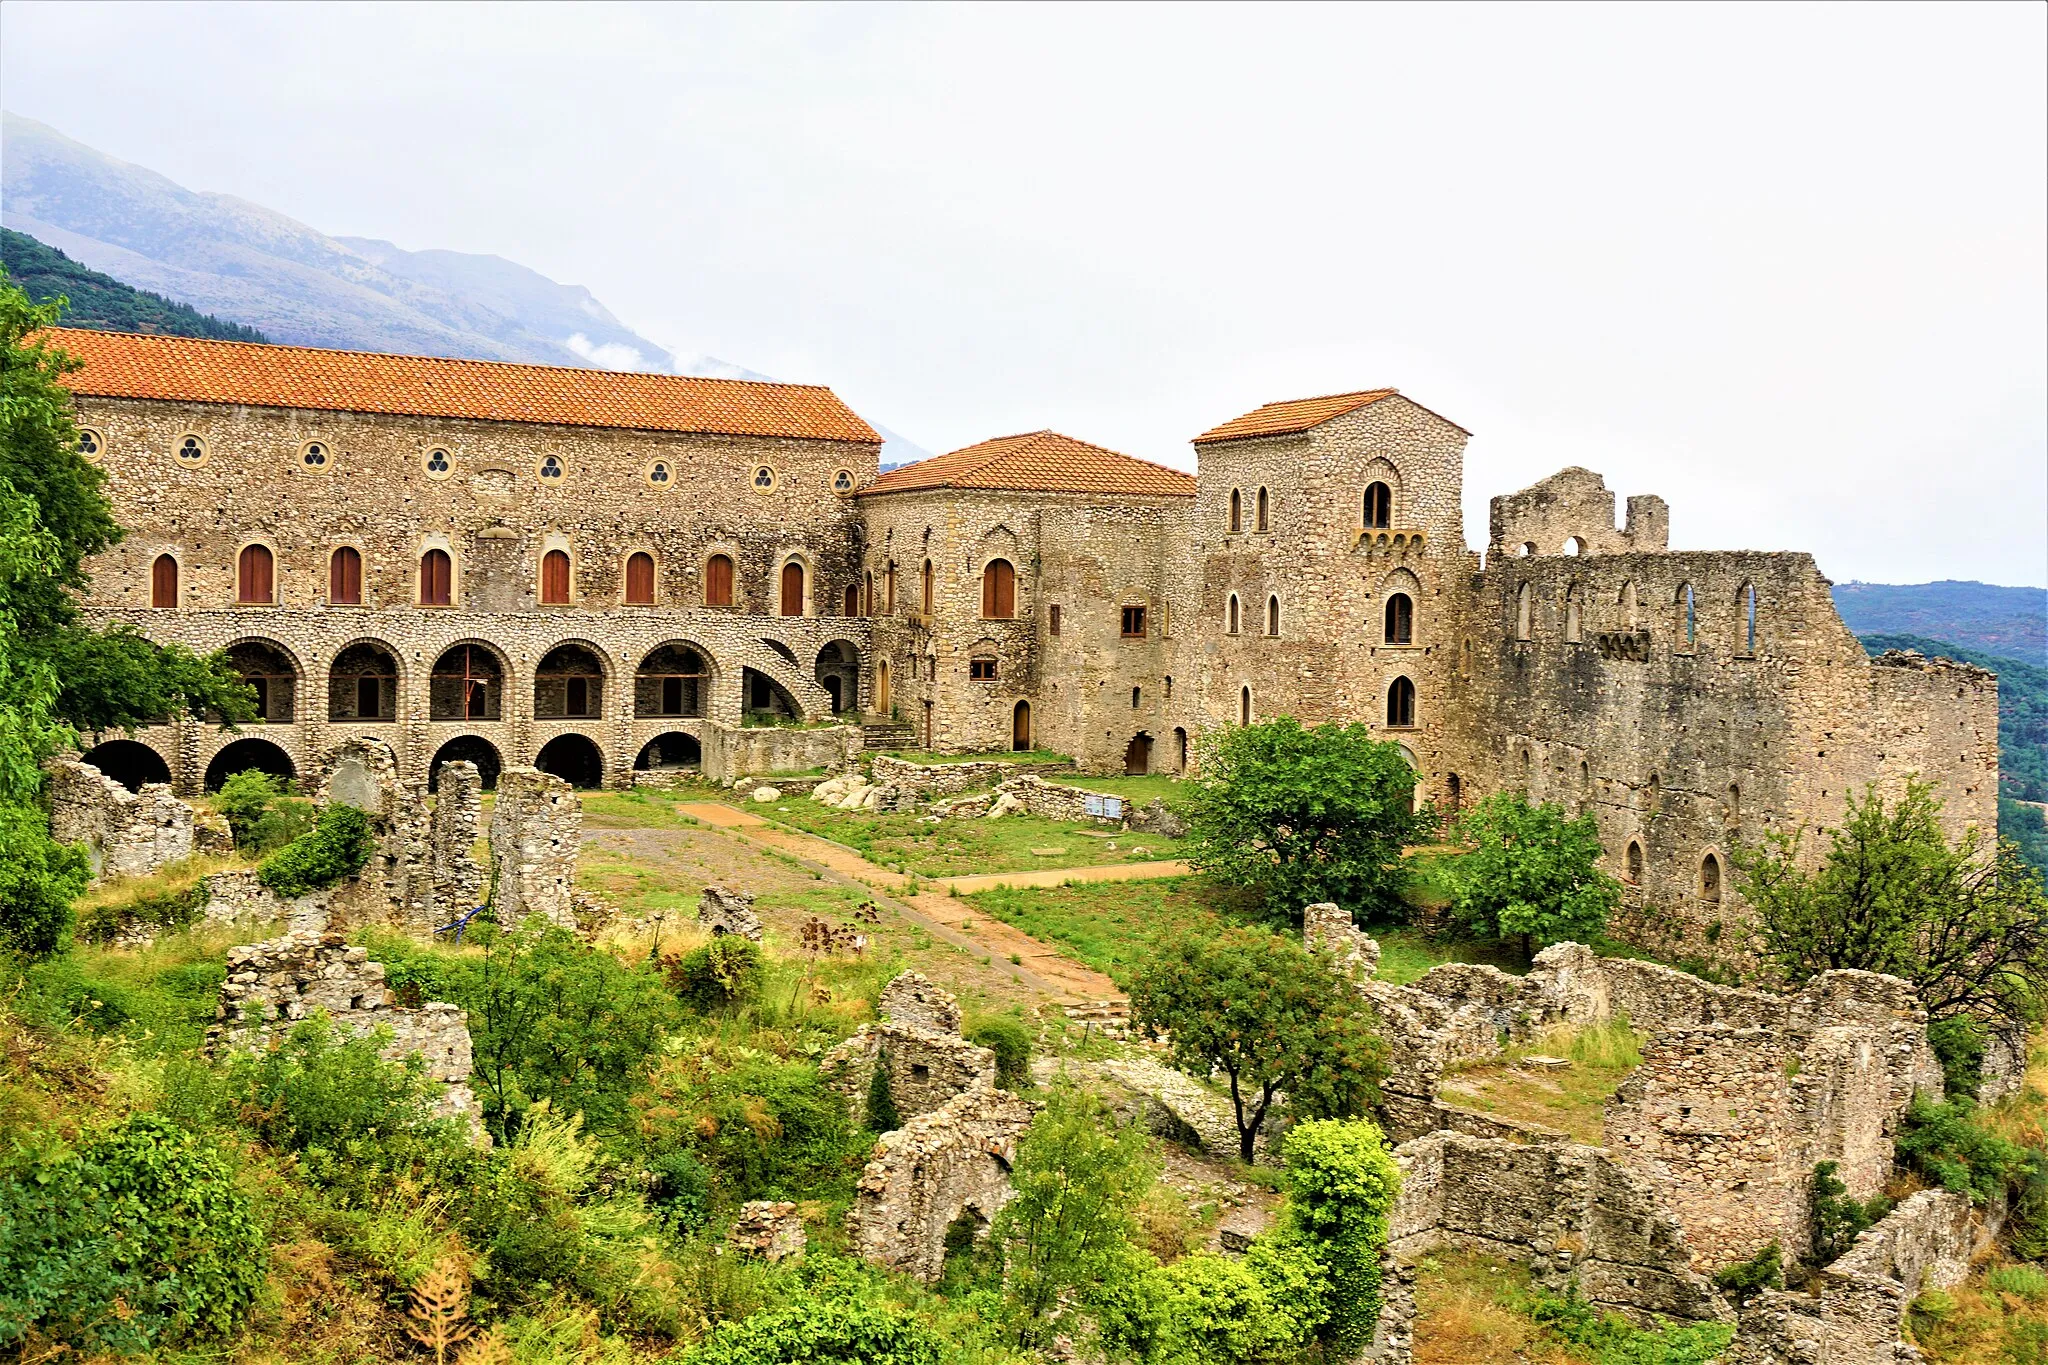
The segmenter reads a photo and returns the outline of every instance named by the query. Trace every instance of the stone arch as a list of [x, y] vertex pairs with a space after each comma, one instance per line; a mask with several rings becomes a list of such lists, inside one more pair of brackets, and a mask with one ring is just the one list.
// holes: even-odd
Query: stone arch
[[510, 672], [504, 654], [497, 647], [479, 640], [463, 640], [453, 643], [436, 658], [429, 677], [429, 719], [439, 721], [481, 720], [500, 721]]
[[842, 639], [826, 642], [814, 660], [813, 675], [830, 700], [832, 711], [837, 714], [858, 710], [859, 694], [860, 652], [852, 642]]
[[1148, 732], [1140, 731], [1135, 734], [1127, 745], [1124, 757], [1124, 771], [1126, 775], [1148, 775], [1151, 770], [1151, 756], [1154, 740]]
[[230, 742], [213, 755], [204, 773], [204, 789], [209, 792], [218, 791], [228, 776], [251, 769], [263, 771], [289, 784], [297, 777], [297, 768], [290, 755], [280, 746], [266, 739], [245, 737]]
[[81, 756], [81, 761], [95, 768], [107, 777], [133, 792], [148, 783], [169, 783], [173, 780], [169, 763], [156, 749], [140, 741], [123, 738], [98, 744]]
[[330, 722], [381, 723], [397, 721], [403, 679], [398, 651], [378, 638], [359, 638], [337, 652], [328, 674], [328, 718]]
[[806, 713], [790, 689], [765, 670], [743, 666], [741, 679], [742, 689], [742, 708], [745, 713], [761, 717], [802, 720]]
[[289, 723], [294, 719], [297, 683], [304, 672], [296, 656], [285, 645], [266, 637], [252, 636], [239, 639], [228, 646], [226, 652], [229, 664], [257, 693], [257, 720], [273, 723]]
[[1568, 538], [1560, 548], [1560, 554], [1572, 557], [1580, 557], [1586, 553], [1586, 543], [1582, 537], [1575, 535]]
[[711, 655], [703, 647], [684, 640], [668, 640], [649, 651], [639, 662], [634, 681], [634, 714], [639, 717], [704, 717], [707, 698], [714, 683], [716, 668]]
[[702, 759], [701, 744], [697, 737], [683, 731], [669, 731], [657, 735], [642, 746], [633, 764], [635, 771], [685, 771], [700, 768]]
[[556, 644], [541, 657], [533, 676], [533, 716], [537, 719], [601, 719], [604, 713], [603, 696], [610, 663], [603, 651], [589, 640], [573, 639]]
[[603, 786], [604, 760], [602, 750], [589, 736], [571, 732], [556, 735], [540, 748], [533, 765], [541, 771], [549, 773], [580, 789], [594, 789]]
[[1411, 679], [1404, 675], [1397, 676], [1390, 682], [1386, 696], [1386, 723], [1389, 728], [1413, 728], [1416, 723], [1416, 690]]
[[1701, 901], [1710, 904], [1719, 904], [1723, 896], [1724, 869], [1718, 852], [1711, 849], [1702, 854], [1698, 877], [1698, 896]]
[[478, 770], [482, 790], [494, 790], [503, 765], [498, 749], [489, 741], [476, 735], [461, 735], [450, 739], [439, 746], [429, 763], [428, 788], [430, 793], [438, 791], [438, 776], [443, 765], [454, 760], [471, 762]]

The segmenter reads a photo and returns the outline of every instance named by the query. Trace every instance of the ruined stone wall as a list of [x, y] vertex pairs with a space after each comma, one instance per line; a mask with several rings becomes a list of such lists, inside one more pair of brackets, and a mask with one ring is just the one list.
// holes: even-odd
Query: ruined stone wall
[[530, 768], [510, 768], [500, 776], [490, 830], [490, 845], [497, 868], [494, 908], [499, 923], [512, 928], [535, 914], [571, 930], [576, 927], [573, 894], [580, 836], [581, 803], [565, 781]]
[[441, 770], [432, 817], [430, 855], [427, 874], [432, 894], [428, 902], [430, 929], [448, 925], [482, 903], [488, 874], [476, 858], [475, 849], [481, 825], [481, 780], [474, 763], [458, 760], [445, 764]]
[[292, 899], [280, 897], [262, 884], [254, 870], [214, 874], [203, 879], [205, 894], [203, 913], [207, 921], [232, 928], [283, 924], [288, 934], [313, 940], [325, 933], [332, 917], [333, 890], [323, 888]]
[[1019, 1139], [1034, 1117], [1033, 1105], [1005, 1091], [981, 1089], [961, 1094], [937, 1110], [922, 1115], [881, 1138], [857, 1182], [855, 1203], [845, 1220], [852, 1249], [866, 1259], [933, 1284], [944, 1270], [946, 1230], [964, 1214], [971, 1214], [982, 1231], [1015, 1193], [1009, 1181]]
[[882, 753], [871, 760], [871, 769], [876, 783], [893, 787], [919, 800], [990, 789], [1009, 779], [1026, 775], [1055, 775], [1072, 770], [1069, 765], [1056, 763], [1020, 764], [1001, 761], [918, 764]]
[[48, 763], [51, 834], [59, 844], [84, 843], [94, 878], [145, 876], [194, 853], [194, 812], [164, 783], [145, 783], [134, 794], [87, 763], [59, 758]]
[[1626, 526], [1616, 529], [1614, 496], [1597, 472], [1570, 466], [1521, 491], [1491, 498], [1488, 556], [1534, 556], [1568, 554], [1570, 542], [1576, 541], [1581, 555], [1661, 552], [1667, 549], [1669, 512], [1664, 500], [1654, 495], [1638, 495], [1628, 498]]
[[741, 777], [822, 768], [829, 772], [840, 772], [857, 760], [861, 749], [861, 730], [855, 725], [808, 729], [771, 727], [732, 728], [714, 725], [701, 729], [703, 776], [718, 783]]
[[879, 1000], [880, 1023], [863, 1025], [821, 1061], [820, 1072], [827, 1084], [845, 1099], [854, 1123], [866, 1125], [868, 1096], [878, 1066], [888, 1066], [891, 1097], [900, 1117], [906, 1120], [938, 1110], [962, 1094], [994, 1089], [995, 1054], [961, 1037], [961, 1012], [955, 997], [916, 972], [904, 972], [890, 982]]

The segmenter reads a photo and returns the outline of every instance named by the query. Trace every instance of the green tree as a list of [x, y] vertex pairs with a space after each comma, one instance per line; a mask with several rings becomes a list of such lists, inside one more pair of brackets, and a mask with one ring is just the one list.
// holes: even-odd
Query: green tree
[[1574, 820], [1553, 804], [1531, 805], [1522, 792], [1499, 792], [1474, 805], [1458, 822], [1458, 837], [1471, 851], [1447, 861], [1445, 873], [1453, 893], [1454, 913], [1478, 934], [1521, 943], [1525, 957], [1533, 955], [1536, 946], [1571, 940], [1586, 942], [1600, 936], [1620, 898], [1620, 884], [1596, 865], [1603, 851], [1596, 821], [1590, 814]]
[[1133, 1021], [1150, 1036], [1169, 1035], [1172, 1065], [1199, 1078], [1220, 1070], [1228, 1079], [1243, 1161], [1252, 1160], [1255, 1140], [1277, 1093], [1286, 1092], [1295, 1111], [1306, 1117], [1349, 1117], [1363, 1112], [1378, 1099], [1378, 1083], [1386, 1071], [1384, 1048], [1355, 989], [1328, 960], [1273, 932], [1255, 928], [1231, 928], [1215, 934], [1185, 936], [1162, 944], [1136, 978], [1130, 994]]
[[865, 1128], [878, 1134], [894, 1131], [902, 1126], [902, 1120], [894, 1100], [891, 1063], [887, 1048], [883, 1047], [878, 1050], [874, 1069], [870, 1077], [865, 1106]]
[[1327, 1359], [1353, 1359], [1371, 1343], [1381, 1307], [1381, 1257], [1388, 1239], [1389, 1216], [1400, 1187], [1400, 1173], [1377, 1126], [1367, 1119], [1311, 1121], [1297, 1125], [1283, 1142], [1289, 1190], [1285, 1230], [1316, 1258], [1330, 1284], [1328, 1316], [1320, 1331]]
[[990, 1241], [1003, 1262], [1004, 1285], [1021, 1345], [1043, 1345], [1064, 1328], [1063, 1303], [1090, 1300], [1093, 1288], [1107, 1282], [1127, 1258], [1135, 1224], [1133, 1209], [1159, 1171], [1137, 1126], [1119, 1122], [1101, 1098], [1070, 1084], [1056, 1086], [1046, 1106], [1021, 1139], [1011, 1179], [1017, 1195], [996, 1215]]
[[708, 1338], [682, 1358], [689, 1365], [940, 1365], [940, 1341], [928, 1326], [893, 1305], [806, 1293], [780, 1307], [758, 1312], [738, 1321], [721, 1324]]
[[281, 897], [297, 897], [316, 889], [330, 887], [363, 869], [376, 845], [369, 816], [359, 808], [336, 802], [320, 811], [315, 826], [265, 859], [258, 869], [258, 880]]
[[2048, 903], [2040, 877], [2009, 843], [1987, 850], [1973, 828], [1952, 844], [1940, 827], [1941, 806], [1931, 785], [1910, 780], [1903, 795], [1889, 806], [1873, 787], [1848, 795], [1843, 826], [1829, 831], [1830, 847], [1817, 870], [1809, 871], [1799, 863], [1800, 835], [1772, 834], [1760, 845], [1736, 849], [1737, 887], [1753, 911], [1760, 950], [1794, 984], [1831, 969], [1852, 968], [1888, 973], [1911, 982], [1934, 1021], [1967, 1015], [1986, 1027], [2027, 1033], [2041, 1018], [2048, 999]]
[[1406, 880], [1401, 851], [1429, 831], [1434, 817], [1414, 810], [1415, 775], [1396, 744], [1378, 742], [1364, 725], [1304, 727], [1290, 717], [1265, 723], [1228, 729], [1211, 743], [1198, 778], [1191, 780], [1178, 806], [1189, 827], [1189, 860], [1193, 865], [1232, 884], [1255, 889], [1272, 905], [1298, 917], [1302, 905], [1329, 900], [1361, 912], [1392, 911]]

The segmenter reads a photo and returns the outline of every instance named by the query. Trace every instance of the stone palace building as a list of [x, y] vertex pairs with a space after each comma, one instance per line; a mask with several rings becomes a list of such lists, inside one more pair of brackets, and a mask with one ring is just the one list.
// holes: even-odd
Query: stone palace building
[[1615, 497], [1596, 474], [1572, 467], [1493, 503], [1484, 553], [1467, 547], [1460, 515], [1464, 429], [1390, 388], [1272, 403], [1195, 436], [1198, 478], [1049, 431], [1002, 437], [878, 475], [879, 435], [826, 388], [62, 330], [51, 338], [86, 364], [72, 377], [86, 456], [100, 464], [126, 538], [92, 564], [91, 613], [200, 650], [224, 649], [260, 694], [262, 720], [237, 734], [184, 718], [94, 746], [87, 759], [128, 785], [167, 780], [189, 795], [246, 766], [294, 774], [351, 738], [385, 739], [409, 777], [462, 757], [484, 769], [532, 763], [582, 785], [630, 785], [637, 770], [683, 768], [751, 722], [846, 720], [882, 742], [953, 751], [1035, 747], [1065, 751], [1093, 770], [1176, 773], [1195, 766], [1204, 733], [1271, 716], [1363, 722], [1407, 751], [1427, 799], [1448, 810], [1506, 786], [1597, 814], [1613, 871], [1696, 930], [1717, 921], [1731, 843], [1772, 826], [1835, 821], [1849, 789], [1918, 774], [1939, 784], [1952, 823], [1996, 827], [1996, 682], [1990, 673], [1912, 656], [1867, 659], [1809, 554], [1669, 551], [1664, 501], [1632, 495], [1617, 529]]

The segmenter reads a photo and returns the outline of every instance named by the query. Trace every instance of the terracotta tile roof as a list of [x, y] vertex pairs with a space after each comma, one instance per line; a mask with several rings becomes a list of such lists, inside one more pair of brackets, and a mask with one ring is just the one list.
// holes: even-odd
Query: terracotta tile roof
[[1037, 492], [1107, 493], [1140, 496], [1172, 495], [1192, 496], [1197, 489], [1194, 476], [1046, 430], [997, 438], [891, 470], [860, 492], [864, 495], [948, 488], [977, 488]]
[[1215, 427], [1194, 438], [1196, 445], [1244, 438], [1292, 434], [1304, 431], [1398, 393], [1393, 389], [1381, 389], [1270, 403]]
[[827, 387], [570, 368], [54, 328], [43, 335], [86, 365], [66, 378], [67, 387], [79, 395], [665, 431], [879, 443], [881, 437]]

